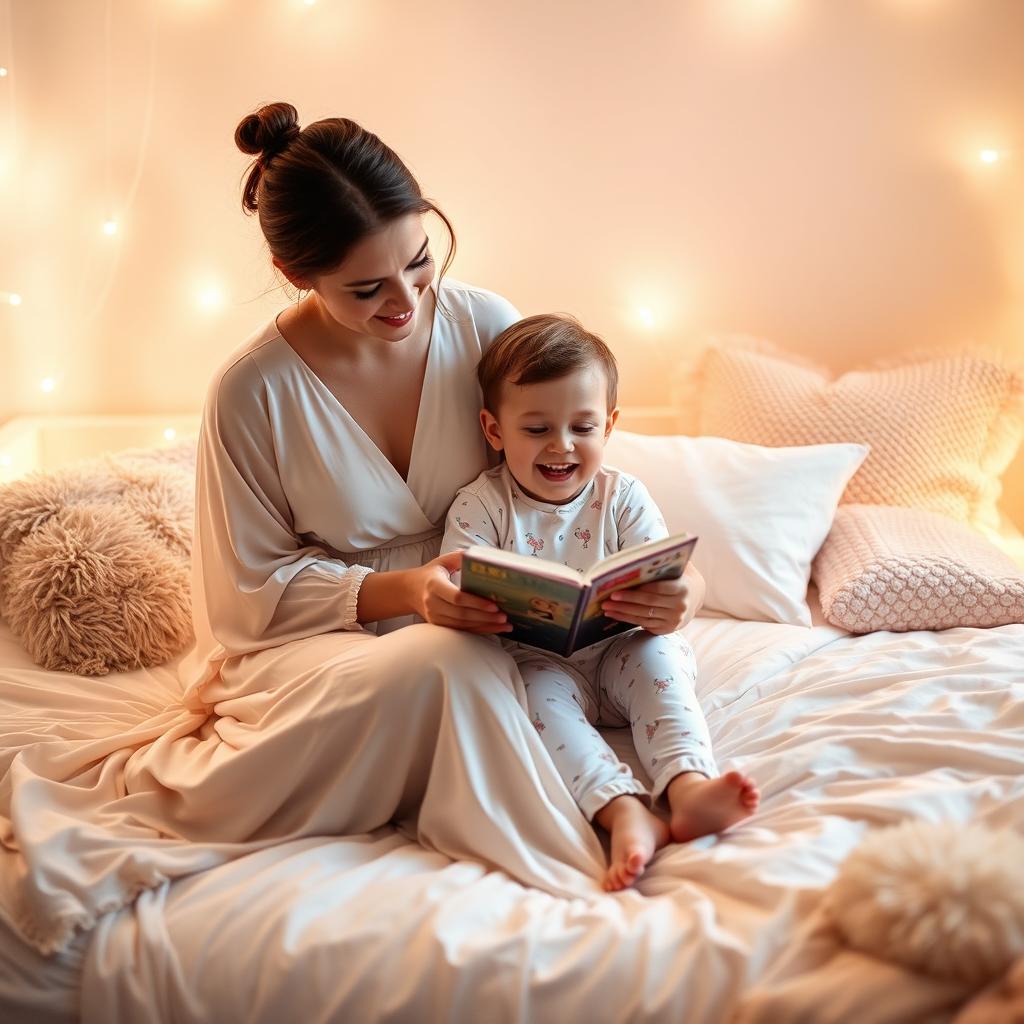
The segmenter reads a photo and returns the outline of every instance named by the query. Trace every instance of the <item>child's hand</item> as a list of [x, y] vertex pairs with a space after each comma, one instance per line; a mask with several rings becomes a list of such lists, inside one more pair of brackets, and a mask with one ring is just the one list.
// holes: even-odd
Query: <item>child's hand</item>
[[411, 572], [413, 607], [423, 620], [431, 623], [480, 634], [506, 633], [512, 630], [505, 616], [494, 603], [475, 595], [463, 592], [451, 582], [451, 573], [460, 569], [463, 551], [455, 551], [444, 555]]
[[706, 587], [703, 577], [689, 565], [681, 578], [648, 583], [634, 588], [613, 593], [602, 605], [603, 614], [611, 618], [636, 625], [655, 635], [665, 635], [683, 627], [695, 616], [701, 605]]

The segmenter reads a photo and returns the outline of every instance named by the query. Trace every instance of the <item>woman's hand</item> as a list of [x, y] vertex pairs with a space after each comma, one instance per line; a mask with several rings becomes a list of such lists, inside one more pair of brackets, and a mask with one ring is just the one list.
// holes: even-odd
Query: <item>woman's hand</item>
[[492, 602], [472, 594], [463, 592], [452, 583], [450, 575], [461, 567], [463, 551], [455, 551], [441, 556], [409, 572], [412, 605], [416, 613], [427, 622], [480, 634], [506, 633], [512, 630], [505, 614]]
[[602, 605], [603, 615], [638, 626], [655, 635], [664, 635], [683, 627], [694, 617], [702, 604], [706, 587], [704, 579], [696, 569], [688, 566], [682, 577], [672, 580], [664, 580], [613, 593]]

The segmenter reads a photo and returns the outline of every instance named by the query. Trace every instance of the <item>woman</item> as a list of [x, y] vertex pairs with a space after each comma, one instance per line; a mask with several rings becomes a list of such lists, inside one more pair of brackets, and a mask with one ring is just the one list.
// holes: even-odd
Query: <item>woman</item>
[[[422, 220], [435, 211], [401, 160], [375, 136], [346, 119], [326, 119], [299, 130], [294, 106], [276, 102], [243, 119], [234, 135], [241, 150], [257, 157], [244, 188], [243, 207], [258, 214], [274, 264], [306, 296], [257, 332], [215, 374], [207, 395], [198, 454], [193, 576], [196, 647], [184, 665], [187, 706], [211, 712], [219, 743], [196, 750], [207, 770], [180, 794], [175, 827], [194, 841], [362, 833], [396, 819], [425, 845], [455, 857], [481, 860], [531, 884], [556, 892], [596, 891], [604, 859], [529, 725], [522, 683], [512, 661], [481, 635], [508, 629], [494, 605], [458, 591], [448, 578], [459, 557], [437, 558], [444, 518], [456, 489], [486, 465], [474, 368], [484, 349], [519, 313], [493, 293], [434, 278], [433, 261]], [[506, 814], [522, 832], [508, 835]]]
[[[454, 492], [487, 465], [474, 368], [493, 338], [520, 315], [495, 294], [444, 280], [452, 248], [437, 284], [422, 216], [436, 212], [400, 159], [376, 137], [349, 120], [329, 119], [299, 129], [294, 106], [276, 102], [243, 119], [234, 135], [241, 150], [257, 157], [244, 189], [243, 207], [258, 214], [275, 266], [306, 296], [261, 330], [226, 361], [209, 388], [200, 443], [193, 590], [198, 644], [190, 663], [189, 696], [217, 714], [217, 732], [233, 749], [196, 795], [192, 832], [212, 791], [232, 792], [223, 775], [258, 779], [260, 799], [233, 811], [232, 837], [362, 833], [396, 819], [412, 827], [421, 843], [454, 857], [483, 860], [524, 882], [555, 892], [596, 891], [605, 859], [527, 720], [522, 682], [512, 660], [479, 635], [510, 630], [495, 605], [457, 590], [449, 578], [460, 556], [438, 558], [443, 522]], [[680, 621], [685, 617], [685, 591], [669, 598]], [[205, 836], [225, 838], [221, 816]]]
[[[88, 741], [27, 750], [19, 768], [33, 785], [16, 787], [11, 799], [12, 834], [27, 868], [0, 876], [0, 902], [25, 937], [45, 953], [65, 946], [72, 934], [150, 886], [268, 845], [302, 836], [359, 834], [396, 820], [408, 835], [453, 858], [480, 861], [555, 895], [599, 894], [605, 860], [600, 844], [556, 772], [527, 716], [524, 686], [512, 659], [483, 634], [502, 632], [504, 619], [490, 605], [459, 593], [448, 577], [460, 556], [438, 559], [442, 523], [455, 491], [486, 466], [474, 369], [484, 349], [519, 314], [493, 293], [442, 280], [435, 285], [421, 217], [434, 208], [394, 152], [351, 121], [328, 119], [299, 130], [294, 107], [278, 102], [242, 120], [235, 135], [242, 151], [258, 155], [244, 191], [244, 208], [258, 213], [274, 262], [307, 296], [266, 325], [223, 363], [208, 389], [198, 452], [192, 591], [197, 644], [182, 664], [183, 695], [146, 695], [135, 723], [112, 735], [104, 718]], [[660, 615], [688, 617], [684, 588], [647, 596]]]

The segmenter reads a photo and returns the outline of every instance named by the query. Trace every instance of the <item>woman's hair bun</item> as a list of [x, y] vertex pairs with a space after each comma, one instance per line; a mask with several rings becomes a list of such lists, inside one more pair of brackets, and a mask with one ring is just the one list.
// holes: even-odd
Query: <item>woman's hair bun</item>
[[243, 154], [260, 155], [268, 158], [281, 150], [300, 133], [297, 110], [293, 105], [283, 102], [275, 102], [261, 107], [255, 112], [242, 119], [235, 130], [234, 141]]

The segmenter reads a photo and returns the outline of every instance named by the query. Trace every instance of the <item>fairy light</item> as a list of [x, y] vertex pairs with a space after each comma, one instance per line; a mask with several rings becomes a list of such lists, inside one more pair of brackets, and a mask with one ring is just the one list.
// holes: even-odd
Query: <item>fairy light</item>
[[642, 325], [648, 328], [652, 328], [655, 323], [655, 317], [653, 311], [648, 307], [642, 306], [637, 308], [637, 315], [639, 320]]
[[22, 297], [16, 293], [0, 292], [0, 301], [4, 301], [13, 306], [20, 306], [22, 302]]
[[8, 70], [6, 67], [0, 66], [0, 78], [6, 77], [8, 74]]
[[1001, 154], [999, 150], [992, 148], [984, 148], [979, 151], [978, 157], [981, 162], [987, 164], [993, 164], [999, 161]]
[[50, 377], [44, 377], [40, 383], [40, 389], [46, 393], [51, 393], [55, 390], [56, 382], [54, 378]]
[[11, 455], [4, 453], [6, 454], [0, 454], [0, 466], [9, 466], [13, 463], [13, 459]]
[[196, 297], [196, 301], [200, 308], [208, 312], [213, 312], [223, 307], [224, 303], [224, 296], [221, 288], [214, 284], [208, 284], [201, 287], [198, 291]]
[[115, 235], [118, 230], [118, 225], [116, 221], [112, 219], [109, 219], [103, 223], [103, 231], [106, 235], [111, 236]]
[[164, 429], [163, 434], [164, 438], [168, 441], [172, 441], [176, 438], [177, 434], [176, 429], [172, 427], [168, 427]]

